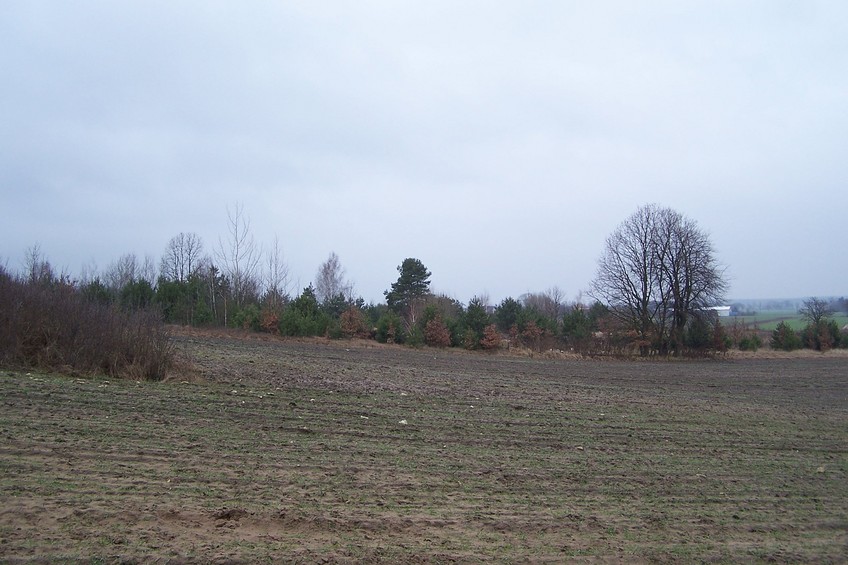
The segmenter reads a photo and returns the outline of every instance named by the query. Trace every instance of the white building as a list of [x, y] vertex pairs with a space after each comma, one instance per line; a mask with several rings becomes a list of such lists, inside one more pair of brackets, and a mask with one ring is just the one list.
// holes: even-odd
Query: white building
[[731, 313], [731, 306], [714, 306], [707, 309], [714, 311], [718, 317], [729, 317]]

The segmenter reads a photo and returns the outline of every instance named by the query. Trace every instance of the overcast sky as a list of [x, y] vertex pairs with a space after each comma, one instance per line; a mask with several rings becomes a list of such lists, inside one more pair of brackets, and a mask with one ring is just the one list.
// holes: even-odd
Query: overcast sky
[[380, 302], [404, 257], [418, 257], [432, 272], [432, 289], [463, 301], [485, 292], [492, 301], [558, 286], [570, 300], [589, 288], [606, 237], [642, 204], [655, 203], [683, 212], [710, 234], [720, 262], [727, 267], [731, 299], [848, 295], [846, 248], [848, 156], [848, 2], [786, 1], [447, 1], [407, 2], [392, 0], [275, 2], [190, 0], [78, 1], [4, 0], [0, 5], [0, 262], [20, 270], [26, 250], [37, 243], [54, 266], [76, 273], [93, 264], [102, 270], [126, 252], [159, 260], [170, 238], [181, 232], [197, 232], [210, 254], [227, 235], [227, 209], [241, 203], [257, 241], [267, 250], [277, 236], [295, 283], [306, 286], [332, 251], [337, 253], [359, 295]]

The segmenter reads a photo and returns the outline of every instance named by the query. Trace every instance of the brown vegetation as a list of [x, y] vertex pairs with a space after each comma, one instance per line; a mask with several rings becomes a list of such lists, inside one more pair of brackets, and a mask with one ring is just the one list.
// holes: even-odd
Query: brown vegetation
[[438, 315], [427, 321], [424, 332], [424, 340], [427, 345], [433, 347], [438, 347], [442, 348], [450, 346], [451, 342], [451, 338], [449, 330], [442, 320], [441, 316]]
[[87, 300], [70, 284], [62, 280], [50, 280], [42, 282], [25, 282], [0, 272], [0, 362], [5, 366], [34, 368], [78, 374], [102, 374], [139, 379], [162, 380], [172, 362], [172, 343], [158, 313], [148, 310], [125, 311], [116, 306], [106, 305]]

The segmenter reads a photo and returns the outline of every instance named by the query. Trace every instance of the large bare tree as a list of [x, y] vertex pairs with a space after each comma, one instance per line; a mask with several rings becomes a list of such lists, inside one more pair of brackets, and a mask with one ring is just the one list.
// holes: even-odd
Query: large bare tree
[[718, 263], [709, 237], [694, 221], [669, 208], [661, 208], [655, 205], [646, 205], [630, 216], [607, 238], [590, 295], [610, 306], [612, 314], [642, 338], [665, 350], [676, 350], [681, 346], [686, 325], [695, 317], [704, 315], [708, 307], [717, 304], [723, 297], [726, 287], [723, 270]]
[[195, 233], [181, 233], [170, 239], [160, 264], [160, 272], [163, 277], [172, 281], [185, 282], [199, 270], [203, 249], [202, 239]]
[[699, 228], [696, 222], [671, 209], [664, 209], [660, 215], [660, 221], [657, 231], [656, 249], [661, 250], [659, 266], [662, 271], [667, 308], [670, 313], [669, 335], [673, 348], [682, 343], [687, 323], [694, 317], [705, 315], [709, 306], [713, 306], [722, 300], [726, 287], [723, 270], [718, 264], [711, 241], [706, 233]]
[[658, 258], [653, 249], [655, 238], [653, 234], [657, 220], [658, 210], [653, 205], [641, 208], [624, 222], [607, 238], [590, 295], [611, 307], [615, 315], [646, 340], [653, 337], [655, 327], [663, 325], [665, 321], [658, 319], [662, 314], [657, 305], [661, 304]]

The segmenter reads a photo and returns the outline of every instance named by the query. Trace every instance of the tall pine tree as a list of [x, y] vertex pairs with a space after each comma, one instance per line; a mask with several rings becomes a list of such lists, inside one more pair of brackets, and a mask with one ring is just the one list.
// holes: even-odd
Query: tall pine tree
[[407, 258], [397, 269], [399, 273], [398, 280], [391, 285], [391, 289], [384, 292], [389, 307], [403, 317], [409, 330], [416, 324], [417, 315], [424, 298], [429, 294], [430, 278], [431, 274], [419, 259]]

